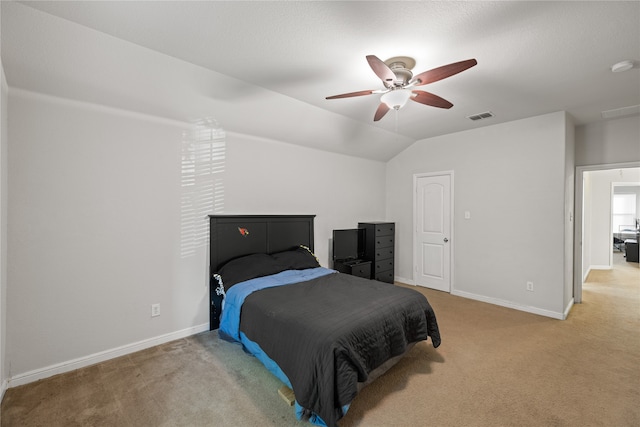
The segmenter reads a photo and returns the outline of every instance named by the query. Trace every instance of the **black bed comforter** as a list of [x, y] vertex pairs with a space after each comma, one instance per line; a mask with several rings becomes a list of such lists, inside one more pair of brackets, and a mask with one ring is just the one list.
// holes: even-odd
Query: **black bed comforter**
[[301, 283], [261, 290], [250, 295], [245, 300], [241, 311], [240, 329], [251, 340], [257, 343], [268, 356], [275, 361], [290, 380], [297, 402], [304, 408], [317, 414], [331, 427], [337, 426], [337, 422], [343, 415], [341, 407], [351, 402], [357, 393], [357, 383], [365, 381], [370, 372], [392, 357], [402, 354], [410, 343], [431, 338], [434, 348], [440, 345], [440, 337], [435, 315], [426, 298], [419, 292], [389, 284], [336, 273]]

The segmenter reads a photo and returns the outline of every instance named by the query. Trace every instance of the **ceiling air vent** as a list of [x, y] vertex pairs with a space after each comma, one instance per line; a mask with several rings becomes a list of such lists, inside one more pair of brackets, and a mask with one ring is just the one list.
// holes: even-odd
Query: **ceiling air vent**
[[636, 105], [627, 107], [603, 111], [602, 110], [601, 114], [604, 119], [627, 116], [638, 114], [640, 114], [640, 105]]
[[473, 121], [476, 121], [485, 119], [489, 118], [494, 117], [494, 114], [492, 112], [488, 111], [486, 112], [485, 112], [468, 116], [466, 117], [469, 119]]

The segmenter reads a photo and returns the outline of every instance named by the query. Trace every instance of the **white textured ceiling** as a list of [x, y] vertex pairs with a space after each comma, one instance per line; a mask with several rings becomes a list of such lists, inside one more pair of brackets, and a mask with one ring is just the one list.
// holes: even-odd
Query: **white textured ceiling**
[[[150, 49], [139, 80], [162, 86], [160, 79], [185, 79], [185, 67], [172, 69], [163, 63], [150, 73], [158, 52], [199, 67], [189, 69], [191, 86], [176, 82], [174, 91], [205, 91], [217, 104], [243, 102], [243, 131], [304, 145], [313, 146], [379, 160], [387, 160], [415, 140], [562, 110], [569, 112], [578, 125], [602, 120], [600, 112], [640, 104], [640, 2], [591, 1], [587, 2], [429, 2], [285, 2], [57, 1], [2, 4], [2, 59], [9, 86], [131, 109], [182, 120], [187, 110], [167, 106], [167, 99], [137, 99], [132, 92], [108, 87], [109, 76], [123, 72], [120, 82], [132, 77], [126, 66], [141, 61], [140, 46]], [[325, 96], [383, 87], [364, 59], [370, 53], [382, 59], [400, 55], [416, 58], [414, 73], [474, 57], [479, 65], [462, 73], [422, 88], [453, 102], [454, 108], [444, 110], [411, 102], [396, 115], [391, 111], [379, 122], [372, 121], [380, 95], [326, 101]], [[105, 49], [114, 52], [116, 40], [131, 42], [132, 48], [117, 48], [121, 60], [117, 66], [103, 58]], [[613, 74], [610, 65], [625, 59], [636, 61], [631, 71]], [[496, 117], [473, 123], [466, 116], [489, 111]], [[224, 126], [233, 129], [238, 114], [220, 115]], [[292, 111], [278, 106], [290, 102]], [[295, 121], [296, 130], [283, 123]], [[173, 92], [163, 96], [177, 98]]]

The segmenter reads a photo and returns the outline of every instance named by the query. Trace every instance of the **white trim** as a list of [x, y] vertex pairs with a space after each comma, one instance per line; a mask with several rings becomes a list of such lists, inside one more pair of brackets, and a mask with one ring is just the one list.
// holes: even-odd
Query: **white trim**
[[57, 364], [16, 375], [8, 380], [8, 388], [22, 385], [62, 373], [68, 372], [95, 364], [162, 344], [209, 330], [209, 323], [205, 323], [178, 331], [166, 334], [134, 343], [93, 354]]
[[415, 284], [416, 267], [418, 265], [416, 249], [416, 231], [417, 227], [416, 220], [417, 213], [416, 200], [417, 182], [418, 178], [433, 176], [440, 176], [447, 175], [450, 179], [450, 217], [449, 262], [449, 279], [450, 277], [449, 293], [453, 292], [455, 288], [454, 283], [454, 247], [455, 243], [454, 232], [455, 227], [454, 192], [454, 170], [448, 170], [444, 171], [440, 171], [420, 173], [413, 174], [413, 215], [412, 238], [412, 251], [413, 255], [412, 270], [412, 277], [411, 284]]
[[610, 190], [609, 197], [610, 195], [609, 206], [608, 224], [609, 236], [608, 243], [608, 247], [609, 265], [611, 269], [613, 265], [613, 242], [612, 219], [613, 200], [614, 194], [614, 183], [612, 182], [610, 186]]
[[399, 282], [405, 284], [411, 285], [412, 286], [416, 286], [414, 281], [413, 280], [397, 276], [394, 279], [395, 282]]
[[1, 403], [3, 399], [6, 391], [8, 388], [8, 381], [6, 380], [4, 380], [0, 386], [0, 401]]
[[[527, 306], [514, 303], [510, 301], [494, 298], [462, 291], [452, 290], [451, 294], [453, 295], [488, 303], [513, 309], [556, 319], [563, 320], [567, 317], [564, 313], [552, 311], [531, 306]], [[571, 300], [571, 307], [573, 303], [573, 300]], [[566, 309], [569, 310], [570, 306]]]
[[[2, 90], [8, 98], [8, 94], [9, 88], [1, 58], [0, 61], [0, 84]], [[4, 316], [3, 321], [0, 321], [0, 326], [6, 323], [6, 316], [4, 313], [6, 310], [6, 294], [4, 300], [0, 296], [0, 304], [3, 304], [0, 308], [0, 316]], [[4, 377], [0, 386], [0, 402], [1, 402], [8, 387], [8, 380]], [[6, 359], [6, 341], [4, 345], [0, 344], [0, 363], [4, 363]], [[0, 373], [2, 377], [5, 375], [5, 370], [3, 366], [0, 366]], [[5, 333], [0, 338], [0, 340], [4, 340], [6, 335], [6, 327], [5, 328]], [[2, 253], [2, 257], [6, 262], [6, 253]], [[6, 235], [1, 237], [6, 240]], [[6, 276], [6, 272], [2, 272], [2, 274]]]
[[[452, 290], [450, 295], [459, 296], [465, 298], [479, 301], [512, 309], [561, 320], [565, 320], [574, 304], [574, 299], [572, 298], [565, 309], [563, 313], [556, 312], [535, 307], [518, 304], [505, 300], [485, 296], [462, 291]], [[413, 283], [410, 283], [405, 279], [397, 277], [396, 281], [414, 286], [418, 286]]]
[[78, 108], [114, 115], [148, 121], [167, 125], [176, 126], [180, 128], [188, 129], [192, 127], [193, 123], [186, 122], [162, 117], [144, 113], [87, 102], [70, 99], [17, 88], [10, 88], [9, 95], [27, 99], [41, 100], [43, 101]]
[[0, 60], [1, 78], [1, 84], [3, 89], [8, 92], [9, 88], [4, 71], [3, 66], [1, 61]]
[[[575, 303], [582, 303], [582, 286], [583, 282], [586, 277], [582, 278], [583, 259], [582, 247], [583, 237], [583, 214], [584, 172], [591, 171], [616, 169], [621, 168], [631, 168], [640, 167], [640, 161], [632, 162], [579, 166], [576, 166], [574, 208], [575, 216], [574, 227], [574, 299]], [[590, 266], [590, 270], [598, 267]]]
[[612, 265], [592, 265], [589, 267], [589, 271], [594, 270], [612, 270]]
[[568, 316], [574, 304], [574, 300], [572, 297], [571, 299], [567, 305], [563, 314], [563, 316], [562, 320], [565, 320]]

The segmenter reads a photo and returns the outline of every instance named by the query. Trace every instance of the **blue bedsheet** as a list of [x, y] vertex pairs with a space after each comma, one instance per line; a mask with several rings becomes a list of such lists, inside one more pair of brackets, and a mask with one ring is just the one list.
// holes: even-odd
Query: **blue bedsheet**
[[[262, 350], [258, 344], [250, 340], [239, 330], [241, 307], [246, 297], [256, 291], [267, 288], [286, 285], [310, 280], [326, 275], [335, 273], [337, 271], [321, 267], [302, 270], [289, 270], [273, 275], [249, 280], [235, 285], [226, 292], [224, 303], [224, 308], [220, 322], [219, 333], [224, 339], [231, 339], [241, 343], [246, 351], [258, 358], [265, 367], [282, 382], [290, 388], [292, 387], [290, 381], [277, 364]], [[309, 421], [313, 424], [321, 426], [327, 425], [317, 414], [311, 414]], [[304, 410], [296, 401], [296, 415], [299, 420], [303, 417]], [[345, 405], [342, 411], [347, 412], [349, 405]]]

